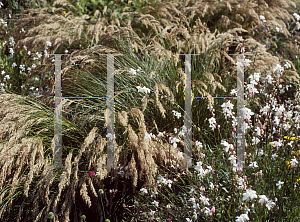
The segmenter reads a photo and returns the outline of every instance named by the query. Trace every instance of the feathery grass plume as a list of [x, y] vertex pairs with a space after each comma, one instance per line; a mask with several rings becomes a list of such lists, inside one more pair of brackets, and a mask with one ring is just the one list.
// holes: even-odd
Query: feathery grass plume
[[155, 88], [156, 105], [158, 106], [159, 110], [161, 113], [163, 118], [167, 118], [166, 117], [165, 115], [166, 111], [162, 105], [160, 101], [158, 96], [159, 94], [159, 87], [156, 83]]
[[128, 122], [128, 117], [127, 112], [123, 111], [119, 112], [118, 113], [118, 118], [120, 122], [124, 127], [127, 126]]
[[129, 143], [130, 141], [131, 147], [132, 145], [134, 149], [138, 149], [138, 137], [132, 128], [130, 124], [128, 124], [128, 128], [127, 128], [129, 139]]
[[87, 184], [83, 181], [81, 186], [80, 193], [80, 194], [82, 198], [88, 206], [90, 208], [92, 204], [91, 201], [90, 197], [89, 197], [86, 185]]
[[64, 188], [70, 184], [70, 180], [72, 165], [71, 167], [72, 152], [70, 152], [67, 157], [66, 160], [66, 164], [70, 164], [71, 165], [66, 165], [66, 170], [62, 173], [60, 177], [60, 181], [58, 185], [58, 193], [55, 200], [53, 207], [55, 208], [56, 207], [59, 200], [60, 200], [61, 194]]
[[129, 163], [124, 169], [126, 173], [125, 172], [125, 177], [127, 180], [131, 176], [133, 192], [135, 192], [137, 184], [138, 179], [138, 175], [136, 163], [134, 156], [133, 154]]

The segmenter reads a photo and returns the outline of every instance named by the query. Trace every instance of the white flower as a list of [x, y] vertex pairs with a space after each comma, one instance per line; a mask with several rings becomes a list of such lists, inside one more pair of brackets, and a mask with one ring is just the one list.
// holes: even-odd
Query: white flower
[[230, 93], [230, 95], [234, 95], [237, 96], [237, 90], [233, 89], [232, 89]]
[[37, 54], [38, 58], [41, 58], [42, 56], [42, 54], [38, 52], [36, 52], [36, 56]]
[[181, 113], [177, 112], [174, 110], [172, 110], [173, 114], [179, 119], [181, 117]]
[[202, 148], [203, 146], [201, 142], [197, 141], [195, 142], [197, 143], [195, 143], [198, 148]]
[[241, 215], [236, 217], [236, 219], [237, 217], [236, 222], [244, 222], [248, 220], [249, 220], [249, 218], [247, 214], [241, 214]]
[[130, 67], [130, 71], [129, 72], [134, 75], [136, 75], [136, 70], [135, 70], [131, 68]]
[[248, 77], [252, 80], [256, 80], [255, 81], [259, 82], [260, 74], [261, 73], [255, 73], [251, 75]]
[[252, 61], [248, 59], [245, 59], [245, 63], [244, 61], [245, 65], [245, 66], [249, 66]]
[[233, 148], [233, 145], [228, 143], [229, 142], [227, 142], [223, 140], [221, 141], [221, 145], [225, 146], [224, 150], [226, 151], [224, 152], [228, 152], [230, 148]]
[[272, 85], [273, 77], [269, 75], [268, 75], [267, 74], [266, 79], [270, 85], [271, 83]]
[[28, 55], [31, 55], [31, 53], [32, 52], [28, 51]]
[[156, 211], [152, 211], [152, 209], [148, 214], [149, 216], [153, 216]]
[[194, 197], [193, 197], [188, 200], [189, 201], [193, 203], [196, 203], [196, 201]]
[[265, 17], [262, 15], [259, 16], [260, 20], [265, 20]]
[[298, 163], [297, 159], [295, 158], [291, 160], [290, 164], [293, 165], [297, 165]]
[[53, 44], [49, 41], [46, 41], [46, 45], [51, 47], [52, 45]]
[[147, 189], [143, 188], [141, 188], [140, 191], [141, 192], [144, 194], [148, 194], [148, 193]]
[[229, 100], [227, 103], [223, 103], [221, 106], [223, 110], [223, 113], [227, 115], [226, 116], [232, 117], [230, 116], [234, 115], [232, 114], [232, 110], [234, 106]]
[[264, 155], [264, 151], [261, 149], [258, 153], [259, 156], [263, 156]]
[[296, 13], [293, 14], [293, 15], [298, 22], [300, 20], [300, 16]]
[[208, 205], [209, 206], [210, 205], [209, 200], [209, 198], [207, 198], [201, 194], [201, 197], [199, 198], [204, 205]]
[[69, 52], [66, 48], [65, 53], [66, 54]]
[[292, 68], [291, 67], [290, 63], [286, 62], [284, 66], [285, 70], [286, 69]]
[[259, 203], [261, 203], [268, 202], [268, 198], [264, 195], [259, 195], [260, 201], [259, 199]]
[[214, 117], [211, 117], [209, 120], [210, 127], [214, 130], [216, 127], [216, 121]]
[[[2, 19], [0, 19], [1, 25], [2, 23], [5, 28], [7, 26], [7, 22], [6, 22]], [[0, 6], [0, 8], [1, 8], [1, 7]]]
[[165, 132], [166, 131], [162, 132], [159, 132], [158, 137], [162, 137]]
[[27, 47], [25, 45], [23, 46], [26, 51], [27, 51]]
[[138, 92], [142, 92], [148, 94], [146, 93], [150, 93], [150, 89], [146, 88], [145, 85], [142, 89], [140, 86], [135, 87], [138, 89]]
[[9, 54], [10, 52], [13, 56], [14, 52], [13, 48], [9, 48]]
[[281, 30], [277, 27], [275, 28], [278, 33], [279, 31]]
[[284, 71], [283, 67], [281, 65], [277, 64], [276, 67], [273, 68], [273, 70], [276, 74], [277, 72], [277, 75], [280, 75], [281, 72]]
[[232, 155], [227, 159], [230, 160], [232, 164], [235, 164], [236, 163], [235, 159], [236, 161], [237, 157], [233, 155]]
[[257, 198], [256, 191], [249, 189], [251, 190], [246, 190], [246, 193], [243, 193], [243, 200], [242, 198], [243, 202], [245, 200], [251, 199], [251, 200], [255, 198]]
[[181, 141], [180, 140], [176, 138], [171, 138], [171, 143], [173, 143], [173, 145], [176, 149], [177, 147], [177, 142]]
[[249, 166], [250, 167], [254, 168], [257, 167], [258, 167], [256, 160], [255, 162], [251, 162]]
[[3, 88], [5, 85], [4, 83], [0, 83], [0, 84]]
[[174, 182], [169, 179], [164, 183], [169, 185], [168, 186], [171, 188], [171, 184]]
[[188, 218], [186, 218], [186, 222], [192, 222], [192, 220]]
[[258, 144], [260, 141], [257, 137], [253, 137], [252, 140], [252, 145]]
[[280, 179], [276, 185], [278, 188], [279, 189], [281, 189], [281, 185], [285, 183], [283, 182], [281, 182]]
[[269, 211], [273, 206], [277, 205], [273, 202], [271, 201], [270, 201], [268, 201], [265, 206], [268, 208]]
[[18, 65], [14, 62], [12, 65], [12, 67], [16, 67]]
[[3, 69], [1, 73], [3, 76], [5, 73], [5, 71]]
[[254, 115], [254, 114], [249, 108], [245, 107], [240, 110], [242, 110], [244, 115], [244, 119], [246, 119], [250, 120], [252, 115]]
[[159, 207], [159, 202], [158, 202], [154, 200], [152, 203], [153, 204], [157, 207]]
[[3, 78], [10, 79], [10, 77], [11, 76], [7, 75]]
[[179, 151], [177, 155], [179, 159], [183, 158], [183, 153]]
[[213, 189], [214, 189], [214, 185], [211, 181], [210, 183], [210, 188]]

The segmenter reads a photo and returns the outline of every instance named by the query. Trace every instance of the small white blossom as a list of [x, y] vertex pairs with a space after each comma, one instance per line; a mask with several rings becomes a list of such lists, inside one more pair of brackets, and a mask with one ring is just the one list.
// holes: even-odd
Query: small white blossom
[[300, 20], [300, 16], [296, 13], [293, 14], [293, 15], [298, 22]]
[[243, 202], [245, 200], [251, 199], [251, 200], [255, 198], [257, 198], [257, 196], [256, 191], [250, 189], [245, 191], [247, 192], [245, 193], [243, 193], [243, 200], [242, 198]]
[[281, 185], [285, 183], [283, 181], [282, 183], [279, 179], [278, 183], [276, 183], [276, 186], [279, 188], [277, 189], [281, 189]]
[[259, 16], [260, 20], [265, 20], [265, 17], [262, 15]]
[[139, 86], [135, 87], [138, 89], [138, 92], [147, 93], [145, 94], [150, 93], [150, 89], [149, 89], [144, 86], [143, 88]]
[[173, 114], [179, 119], [181, 117], [181, 113], [178, 112], [174, 110], [172, 110]]
[[136, 70], [135, 70], [131, 68], [130, 67], [130, 71], [129, 72], [134, 75], [136, 75]]
[[53, 44], [49, 41], [46, 41], [46, 45], [51, 47], [52, 45]]
[[158, 202], [154, 200], [152, 203], [153, 204], [157, 207], [159, 207], [159, 202]]
[[286, 69], [292, 68], [291, 67], [290, 63], [286, 62], [284, 66], [285, 70]]
[[148, 193], [147, 189], [143, 188], [141, 188], [140, 191], [141, 192], [144, 194], [148, 194]]
[[268, 201], [265, 206], [268, 208], [269, 211], [273, 206], [277, 205], [273, 202], [271, 201], [270, 201]]

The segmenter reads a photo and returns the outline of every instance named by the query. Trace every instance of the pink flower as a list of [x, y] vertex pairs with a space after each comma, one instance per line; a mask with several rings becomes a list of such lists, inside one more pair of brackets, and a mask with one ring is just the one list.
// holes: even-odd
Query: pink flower
[[93, 172], [89, 172], [88, 175], [90, 176], [94, 176], [95, 174], [95, 172], [91, 171]]
[[167, 221], [171, 221], [171, 218], [168, 218]]

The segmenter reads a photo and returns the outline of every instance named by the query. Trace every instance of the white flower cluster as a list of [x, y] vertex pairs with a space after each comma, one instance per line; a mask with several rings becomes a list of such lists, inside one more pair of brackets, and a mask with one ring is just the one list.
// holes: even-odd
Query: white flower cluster
[[46, 41], [46, 45], [47, 47], [51, 47], [52, 45], [53, 44], [49, 41]]
[[273, 68], [273, 71], [279, 76], [284, 70], [284, 69], [281, 65], [277, 64], [276, 67]]
[[150, 93], [151, 90], [150, 89], [145, 87], [145, 85], [143, 88], [140, 86], [135, 87], [138, 89], [138, 92], [147, 93], [145, 94]]
[[284, 66], [285, 69], [287, 69], [291, 68], [291, 64], [287, 62], [286, 62]]
[[161, 183], [165, 185], [168, 185], [171, 189], [171, 184], [174, 182], [169, 179], [167, 180], [163, 177], [159, 175], [158, 178], [158, 182], [157, 180], [158, 186], [161, 186]]
[[291, 160], [290, 163], [291, 167], [296, 167], [298, 164], [298, 160], [295, 158]]
[[192, 202], [194, 210], [195, 209], [200, 209], [200, 207], [199, 203], [196, 203], [196, 199], [193, 197], [191, 198], [187, 201]]
[[148, 192], [146, 188], [142, 188], [141, 187], [140, 192], [142, 192], [142, 194], [148, 194]]
[[0, 19], [1, 24], [5, 27], [7, 26], [7, 22], [6, 22], [2, 19]]
[[213, 131], [216, 127], [216, 121], [214, 117], [212, 117], [208, 120], [210, 125], [209, 127], [211, 127]]
[[197, 165], [195, 166], [195, 170], [199, 172], [198, 176], [201, 178], [202, 178], [209, 173], [212, 172], [212, 168], [211, 166], [207, 166], [208, 169], [204, 170], [202, 166], [202, 162], [200, 161], [196, 163]]
[[170, 137], [169, 139], [170, 143], [173, 143], [173, 145], [176, 149], [177, 148], [177, 144], [180, 140], [176, 138]]
[[9, 40], [9, 45], [14, 46], [15, 42], [13, 37], [10, 37]]
[[300, 16], [296, 13], [293, 14], [293, 15], [298, 22], [300, 20]]
[[136, 70], [132, 68], [131, 67], [129, 73], [133, 74], [131, 75], [136, 75], [138, 71], [139, 72], [142, 71], [141, 67], [137, 67], [139, 68]]
[[231, 144], [230, 144], [224, 140], [221, 141], [221, 146], [222, 144], [225, 148], [224, 149], [226, 153], [227, 151], [228, 153], [229, 149], [233, 149], [235, 147]]
[[172, 110], [173, 113], [178, 119], [182, 116], [181, 113], [178, 112], [174, 110]]
[[232, 110], [234, 106], [229, 100], [227, 103], [223, 103], [221, 106], [223, 110], [223, 112], [226, 116], [231, 117], [233, 116]]
[[24, 73], [25, 69], [25, 65], [20, 65], [19, 67]]

